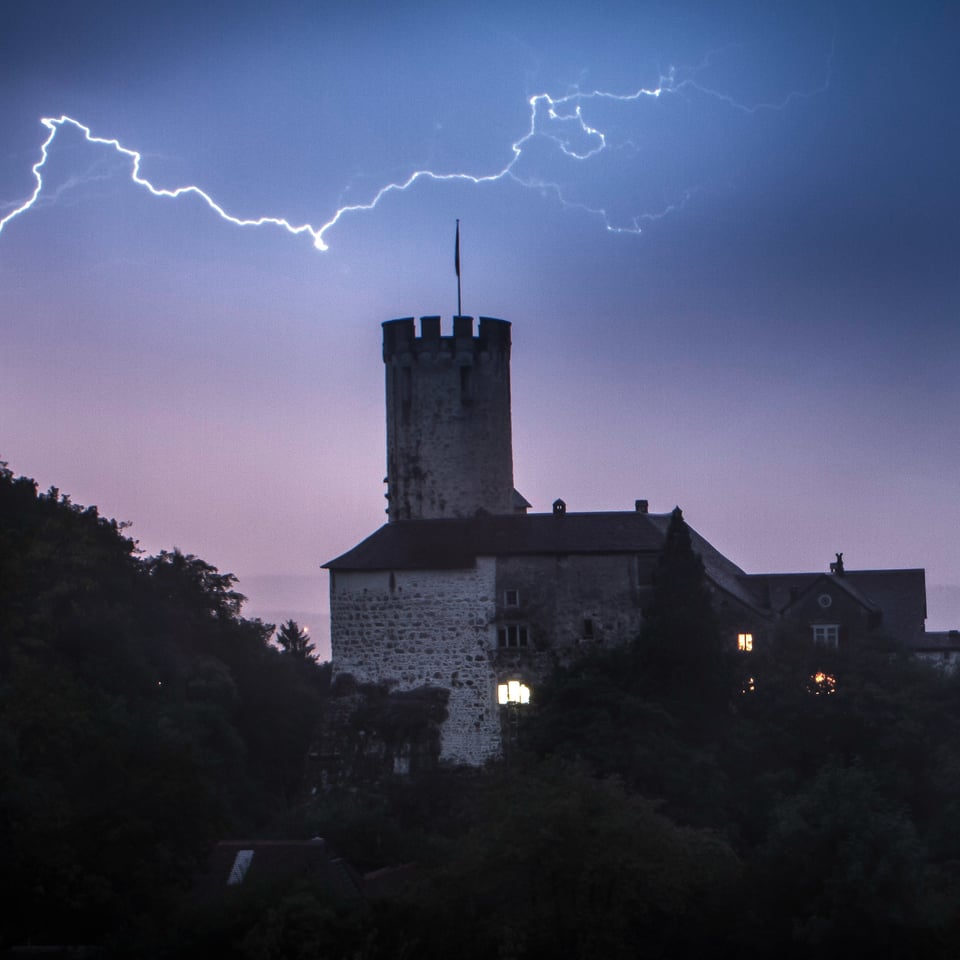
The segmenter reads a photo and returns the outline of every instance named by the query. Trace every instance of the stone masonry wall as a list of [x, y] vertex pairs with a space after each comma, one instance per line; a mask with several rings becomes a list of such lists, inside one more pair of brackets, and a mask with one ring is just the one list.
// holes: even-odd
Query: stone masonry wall
[[642, 627], [642, 608], [649, 601], [651, 572], [655, 556], [591, 555], [524, 556], [500, 558], [497, 564], [497, 601], [496, 622], [499, 629], [513, 624], [526, 629], [527, 644], [523, 647], [497, 647], [494, 666], [499, 683], [516, 678], [530, 686], [534, 702], [538, 690], [557, 666], [568, 665], [594, 648], [620, 646], [636, 640]]
[[331, 577], [331, 647], [335, 675], [352, 675], [359, 683], [387, 683], [402, 691], [429, 685], [449, 689], [448, 719], [443, 725], [441, 759], [478, 766], [501, 753], [501, 732], [492, 659], [495, 646], [495, 560], [481, 557], [474, 569], [444, 571], [338, 572]]
[[[649, 601], [652, 568], [656, 558], [613, 554], [525, 556], [501, 558], [497, 568], [498, 619], [504, 622], [516, 621], [530, 624], [530, 647], [540, 650], [569, 651], [575, 658], [577, 648], [587, 643], [615, 646], [630, 642], [638, 637], [642, 621], [642, 606]], [[514, 591], [515, 607], [505, 606], [506, 591]], [[587, 635], [583, 626], [586, 619], [591, 621], [592, 635]]]
[[512, 512], [513, 483], [510, 401], [510, 323], [490, 318], [480, 318], [478, 336], [473, 335], [472, 317], [455, 317], [453, 336], [440, 336], [440, 317], [421, 318], [421, 336], [416, 336], [413, 318], [389, 321], [383, 325], [386, 398], [388, 515], [390, 520], [473, 516], [481, 508], [493, 514]]

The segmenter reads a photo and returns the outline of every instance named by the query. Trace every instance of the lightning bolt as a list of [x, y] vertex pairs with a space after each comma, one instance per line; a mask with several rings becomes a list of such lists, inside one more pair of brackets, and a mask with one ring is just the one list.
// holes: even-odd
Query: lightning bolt
[[[320, 227], [307, 223], [295, 224], [286, 219], [270, 216], [247, 218], [232, 215], [199, 186], [189, 185], [169, 189], [156, 186], [141, 174], [142, 154], [121, 144], [118, 140], [94, 135], [91, 129], [70, 116], [44, 117], [40, 122], [48, 132], [40, 148], [40, 157], [31, 168], [35, 184], [30, 196], [0, 219], [0, 235], [9, 223], [41, 203], [44, 186], [43, 172], [58, 132], [67, 126], [80, 132], [88, 143], [109, 147], [129, 161], [131, 182], [160, 198], [197, 197], [222, 219], [239, 227], [276, 226], [295, 236], [308, 235], [319, 252], [329, 250], [325, 237], [346, 215], [374, 210], [387, 195], [408, 190], [418, 181], [463, 182], [477, 185], [511, 179], [522, 186], [554, 195], [565, 208], [577, 209], [601, 219], [607, 232], [640, 234], [643, 223], [657, 220], [684, 205], [693, 191], [687, 191], [679, 201], [666, 204], [660, 212], [635, 215], [626, 224], [615, 225], [605, 209], [567, 199], [558, 184], [522, 175], [518, 169], [526, 147], [539, 137], [551, 142], [563, 156], [573, 161], [587, 162], [610, 147], [605, 132], [587, 122], [583, 109], [592, 101], [634, 102], [692, 90], [746, 113], [782, 109], [795, 99], [823, 93], [829, 85], [832, 46], [826, 77], [821, 85], [810, 91], [792, 92], [780, 102], [746, 105], [721, 92], [699, 85], [693, 76], [678, 81], [675, 69], [660, 77], [657, 86], [620, 94], [602, 90], [582, 91], [578, 89], [559, 97], [542, 92], [528, 97], [529, 121], [523, 135], [512, 143], [505, 166], [488, 174], [444, 173], [426, 169], [413, 170], [405, 179], [383, 185], [368, 201], [342, 206]], [[53, 203], [67, 189], [88, 178], [72, 177], [49, 196], [43, 197], [43, 203]], [[710, 64], [706, 60], [699, 69]]]

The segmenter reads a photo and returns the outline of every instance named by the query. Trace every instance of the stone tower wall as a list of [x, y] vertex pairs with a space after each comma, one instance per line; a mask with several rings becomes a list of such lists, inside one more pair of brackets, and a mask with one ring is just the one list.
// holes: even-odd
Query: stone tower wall
[[336, 572], [331, 577], [332, 656], [335, 676], [348, 675], [361, 683], [383, 683], [401, 691], [433, 686], [449, 690], [448, 717], [442, 728], [441, 759], [478, 766], [500, 754], [501, 742], [499, 710], [496, 701], [496, 678], [492, 662], [495, 646], [495, 559], [479, 557], [476, 567], [467, 570], [419, 571]]
[[441, 336], [441, 317], [421, 317], [419, 337], [412, 317], [383, 323], [383, 355], [386, 377], [387, 449], [387, 492], [389, 520], [468, 517], [482, 509], [497, 515], [512, 511], [513, 478], [510, 398], [510, 322], [481, 316], [477, 336], [473, 335], [473, 317], [454, 316], [452, 336]]

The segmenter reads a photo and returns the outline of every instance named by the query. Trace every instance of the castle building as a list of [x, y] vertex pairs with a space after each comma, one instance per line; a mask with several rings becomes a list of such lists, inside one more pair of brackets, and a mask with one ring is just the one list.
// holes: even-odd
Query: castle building
[[[501, 755], [507, 718], [530, 699], [552, 670], [595, 646], [625, 644], [638, 636], [671, 514], [650, 512], [645, 499], [623, 512], [573, 513], [558, 499], [549, 513], [533, 513], [513, 485], [510, 401], [510, 323], [481, 316], [476, 333], [471, 317], [455, 316], [452, 335], [442, 335], [440, 317], [421, 317], [419, 335], [413, 317], [383, 323], [387, 434], [387, 523], [348, 552], [325, 564], [330, 576], [331, 645], [334, 676], [404, 691], [435, 687], [448, 691], [447, 716], [441, 731], [440, 758], [474, 766]], [[748, 655], [785, 622], [807, 632], [815, 642], [834, 645], [875, 633], [887, 634], [926, 653], [951, 646], [928, 640], [924, 648], [925, 592], [924, 570], [846, 571], [839, 555], [828, 573], [748, 575], [691, 528], [692, 545], [702, 560], [715, 605], [730, 628], [730, 646]]]

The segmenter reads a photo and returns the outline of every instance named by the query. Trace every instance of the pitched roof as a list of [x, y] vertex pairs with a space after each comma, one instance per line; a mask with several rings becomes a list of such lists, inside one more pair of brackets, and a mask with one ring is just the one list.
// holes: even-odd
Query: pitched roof
[[758, 600], [778, 614], [783, 612], [823, 581], [843, 590], [868, 610], [883, 612], [882, 630], [894, 636], [910, 641], [922, 634], [926, 611], [925, 572], [922, 568], [876, 570], [846, 570], [842, 575], [819, 572], [811, 573], [764, 574], [746, 575], [743, 579], [745, 586], [755, 594]]
[[194, 896], [211, 896], [221, 891], [293, 877], [308, 876], [322, 883], [332, 893], [342, 898], [351, 899], [361, 896], [361, 881], [359, 875], [343, 860], [332, 855], [324, 840], [317, 838], [309, 842], [279, 841], [227, 841], [219, 843], [212, 852], [205, 872], [196, 881]]
[[[753, 592], [744, 585], [746, 575], [742, 569], [718, 550], [708, 541], [688, 524], [687, 528], [690, 534], [692, 549], [701, 557], [707, 577], [718, 587], [747, 606], [762, 612], [762, 608]], [[651, 519], [665, 534], [669, 524], [670, 514], [651, 515]]]
[[[471, 569], [480, 556], [624, 554], [656, 554], [661, 549], [671, 515], [634, 512], [553, 513], [493, 515], [485, 513], [462, 519], [401, 520], [388, 523], [352, 549], [323, 565], [332, 571], [355, 571]], [[767, 617], [779, 615], [824, 580], [850, 595], [868, 611], [882, 613], [882, 631], [914, 643], [922, 636], [926, 610], [925, 577], [924, 569], [848, 570], [841, 575], [823, 573], [747, 574], [689, 526], [693, 550], [701, 556], [707, 577], [719, 588]]]
[[[656, 554], [661, 549], [671, 515], [634, 512], [593, 512], [589, 513], [492, 515], [483, 513], [468, 519], [401, 520], [388, 523], [349, 551], [323, 565], [333, 571], [470, 569], [479, 556], [626, 554]], [[714, 584], [748, 606], [759, 607], [755, 594], [743, 585], [744, 571], [713, 547], [705, 538], [688, 526], [694, 551], [701, 556], [707, 575]]]
[[[879, 610], [879, 605], [862, 591], [857, 585], [860, 571], [847, 571], [842, 575], [827, 573], [773, 575], [779, 577], [777, 584], [777, 599], [776, 612], [784, 613], [790, 608], [802, 602], [811, 594], [819, 590], [834, 588], [844, 592], [868, 611], [875, 612]], [[789, 588], [789, 596], [785, 598], [783, 594], [784, 588]], [[769, 584], [771, 577], [767, 576], [765, 580]]]
[[473, 567], [478, 556], [554, 555], [565, 554], [655, 553], [660, 550], [669, 515], [654, 515], [635, 512], [530, 514], [494, 515], [483, 513], [471, 518], [457, 519], [401, 520], [386, 524], [351, 550], [322, 566], [335, 571], [402, 569], [465, 569]]

